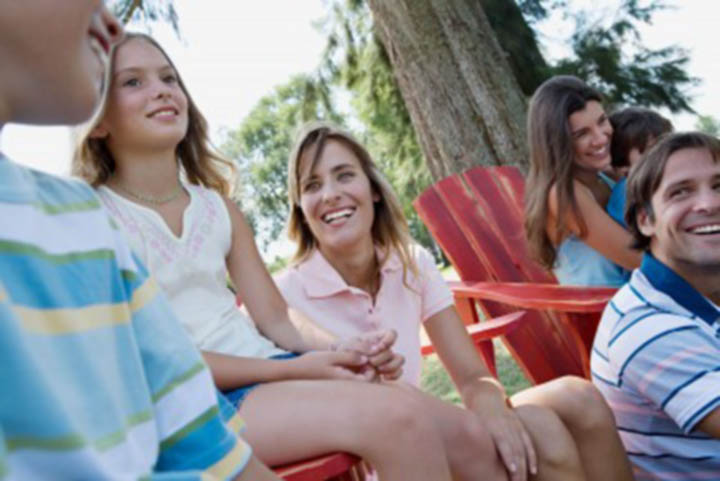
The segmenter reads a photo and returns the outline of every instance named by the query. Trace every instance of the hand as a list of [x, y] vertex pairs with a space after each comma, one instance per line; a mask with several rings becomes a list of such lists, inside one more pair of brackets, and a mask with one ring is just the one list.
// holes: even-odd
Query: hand
[[482, 420], [496, 447], [502, 461], [508, 471], [511, 481], [524, 481], [528, 479], [528, 473], [533, 475], [537, 474], [537, 456], [530, 437], [521, 421], [515, 412], [505, 403], [504, 392], [502, 392], [502, 397], [495, 394], [482, 395], [482, 399], [473, 405], [473, 410]]
[[360, 353], [349, 351], [338, 352], [324, 351], [312, 351], [286, 362], [292, 363], [292, 378], [297, 379], [332, 379], [345, 380], [368, 381], [368, 375], [364, 372], [364, 368], [368, 365], [368, 358]]
[[381, 376], [386, 380], [394, 380], [399, 378], [402, 374], [402, 367], [404, 363], [404, 357], [392, 351], [391, 348], [394, 344], [397, 338], [397, 334], [395, 330], [391, 330], [377, 331], [357, 336], [338, 342], [337, 349], [343, 351], [353, 351], [358, 352], [367, 356], [369, 360], [369, 364], [372, 368], [374, 377]]

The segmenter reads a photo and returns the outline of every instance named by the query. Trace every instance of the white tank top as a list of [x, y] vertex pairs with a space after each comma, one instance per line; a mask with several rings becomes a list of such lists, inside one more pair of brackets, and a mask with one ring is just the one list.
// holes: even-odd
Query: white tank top
[[145, 264], [165, 293], [187, 332], [198, 348], [202, 350], [247, 357], [265, 358], [285, 352], [259, 333], [252, 320], [237, 308], [235, 296], [227, 286], [227, 270], [225, 261], [231, 247], [232, 230], [229, 214], [221, 196], [214, 191], [199, 186], [183, 184], [191, 199], [184, 213], [181, 236], [177, 237], [158, 213], [151, 209], [130, 201], [104, 186], [98, 187], [98, 194], [111, 215], [124, 231], [133, 250]]

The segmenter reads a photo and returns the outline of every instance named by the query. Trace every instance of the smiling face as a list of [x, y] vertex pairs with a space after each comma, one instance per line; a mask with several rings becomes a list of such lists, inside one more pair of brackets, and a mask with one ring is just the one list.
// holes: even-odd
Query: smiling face
[[598, 172], [610, 166], [610, 145], [613, 129], [601, 104], [593, 99], [586, 103], [584, 108], [571, 114], [568, 119], [573, 145], [575, 165], [582, 170]]
[[675, 152], [668, 158], [660, 184], [651, 199], [653, 213], [652, 217], [642, 210], [638, 215], [638, 228], [646, 236], [651, 238], [650, 249], [654, 256], [690, 281], [694, 270], [707, 268], [720, 269], [720, 162], [714, 160], [710, 152], [703, 148], [685, 148]]
[[41, 124], [64, 123], [75, 123], [88, 119], [100, 96], [100, 88], [109, 50], [122, 37], [122, 28], [105, 8], [100, 0], [77, 0], [60, 3], [50, 0], [35, 0], [27, 3], [11, 0], [0, 0], [0, 46], [0, 64], [2, 68], [3, 81], [0, 90], [0, 124], [9, 120]]
[[104, 116], [95, 131], [95, 137], [106, 137], [110, 151], [142, 149], [161, 150], [174, 149], [185, 136], [188, 128], [188, 98], [179, 83], [178, 75], [168, 60], [160, 50], [142, 38], [133, 38], [120, 46], [115, 55], [111, 84]]
[[310, 149], [300, 158], [300, 206], [305, 220], [322, 252], [347, 250], [360, 247], [373, 249], [373, 241], [371, 231], [374, 220], [374, 203], [379, 200], [378, 194], [373, 191], [369, 180], [355, 154], [339, 140], [329, 139], [315, 165], [311, 166], [314, 149]]

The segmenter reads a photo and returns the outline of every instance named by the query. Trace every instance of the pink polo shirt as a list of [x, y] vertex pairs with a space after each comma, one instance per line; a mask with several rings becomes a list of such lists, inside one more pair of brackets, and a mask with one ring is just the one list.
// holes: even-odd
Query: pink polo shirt
[[420, 341], [420, 324], [447, 307], [453, 305], [453, 297], [445, 281], [438, 270], [431, 255], [424, 249], [416, 245], [411, 249], [418, 266], [419, 275], [415, 276], [408, 270], [406, 287], [403, 283], [403, 271], [400, 259], [393, 254], [381, 269], [381, 281], [375, 304], [367, 292], [348, 285], [318, 250], [314, 251], [306, 262], [287, 269], [275, 277], [278, 287], [290, 306], [302, 312], [322, 326], [342, 338], [375, 330], [392, 328], [397, 331], [398, 337], [394, 350], [406, 358], [402, 380], [415, 385], [419, 385], [421, 366]]

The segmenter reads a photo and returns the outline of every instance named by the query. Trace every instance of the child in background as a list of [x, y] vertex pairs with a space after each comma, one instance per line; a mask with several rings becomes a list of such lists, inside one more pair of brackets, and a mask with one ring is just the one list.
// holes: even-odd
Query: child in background
[[[433, 421], [428, 418], [421, 395], [388, 384], [364, 382], [376, 368], [384, 378], [398, 377], [402, 360], [388, 348], [395, 341], [393, 332], [361, 336], [374, 342], [360, 353], [343, 349], [348, 343], [307, 322], [298, 331], [290, 320], [287, 306], [264, 266], [251, 231], [238, 207], [223, 195], [229, 186], [222, 173], [223, 160], [209, 148], [206, 124], [170, 60], [158, 44], [148, 36], [132, 34], [116, 49], [107, 101], [82, 138], [74, 170], [97, 187], [100, 197], [169, 297], [188, 332], [204, 354], [219, 388], [234, 401], [247, 424], [246, 438], [262, 461], [275, 465], [339, 450], [354, 453], [370, 462], [383, 480], [443, 481], [451, 479], [445, 449]], [[235, 306], [235, 297], [225, 284], [227, 272], [253, 320], [243, 315]], [[475, 454], [479, 459], [490, 459], [496, 455], [489, 440], [485, 450]]]
[[[0, 397], [0, 478], [18, 480], [136, 479], [193, 480], [205, 479], [274, 480], [279, 479], [252, 457], [249, 446], [228, 429], [220, 417], [216, 395], [209, 372], [156, 287], [107, 216], [93, 190], [83, 183], [59, 178], [19, 166], [0, 153], [0, 377], [3, 393]], [[0, 0], [0, 66], [0, 123], [65, 124], [87, 120], [99, 99], [104, 69], [110, 48], [122, 37], [122, 28], [98, 0], [78, 0], [70, 2]]]
[[656, 143], [659, 137], [674, 130], [671, 122], [654, 111], [645, 108], [635, 107], [629, 107], [614, 113], [608, 117], [613, 128], [613, 134], [611, 142], [611, 164], [615, 171], [619, 173], [621, 177], [614, 187], [606, 208], [609, 215], [620, 224], [627, 229], [624, 217], [626, 183], [628, 171], [639, 161], [644, 153]]
[[298, 246], [291, 266], [275, 279], [288, 303], [340, 336], [351, 336], [373, 329], [390, 328], [398, 331], [396, 350], [407, 359], [403, 379], [417, 389], [420, 378], [420, 327], [424, 329], [462, 397], [465, 408], [436, 400], [425, 411], [446, 433], [447, 450], [455, 480], [489, 479], [489, 466], [478, 463], [474, 432], [489, 431], [498, 454], [494, 468], [512, 479], [561, 480], [575, 479], [629, 481], [632, 475], [610, 412], [596, 388], [581, 378], [566, 377], [524, 390], [508, 400], [502, 386], [488, 372], [453, 305], [452, 294], [430, 255], [412, 240], [399, 201], [367, 151], [353, 136], [328, 123], [311, 123], [301, 130], [288, 162], [288, 188], [290, 205], [289, 236]]

